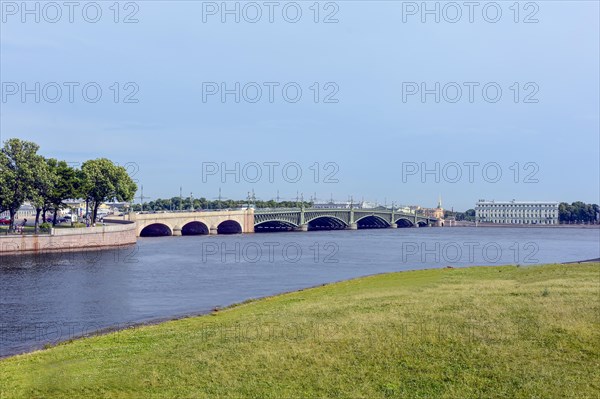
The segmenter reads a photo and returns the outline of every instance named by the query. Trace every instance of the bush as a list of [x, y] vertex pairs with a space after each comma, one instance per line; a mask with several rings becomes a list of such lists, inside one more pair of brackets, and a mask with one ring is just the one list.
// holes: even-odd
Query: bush
[[50, 231], [51, 227], [51, 224], [46, 222], [41, 224], [39, 226], [42, 231]]

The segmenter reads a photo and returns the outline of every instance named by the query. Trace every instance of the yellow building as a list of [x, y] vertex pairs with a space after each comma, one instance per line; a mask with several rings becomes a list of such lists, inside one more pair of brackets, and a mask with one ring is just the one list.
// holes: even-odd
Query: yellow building
[[436, 208], [418, 208], [418, 213], [422, 214], [424, 216], [432, 218], [440, 219], [444, 219], [444, 210], [442, 207], [442, 203], [441, 196], [438, 200], [438, 204]]

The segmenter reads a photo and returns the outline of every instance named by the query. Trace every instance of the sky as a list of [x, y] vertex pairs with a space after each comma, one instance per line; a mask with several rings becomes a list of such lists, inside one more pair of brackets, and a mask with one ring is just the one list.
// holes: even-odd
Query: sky
[[66, 160], [76, 166], [87, 159], [106, 157], [126, 167], [149, 199], [186, 196], [213, 198], [245, 198], [252, 189], [259, 200], [317, 197], [319, 201], [352, 199], [434, 207], [441, 195], [445, 209], [471, 209], [478, 199], [600, 202], [599, 2], [593, 1], [479, 2], [470, 9], [461, 2], [423, 2], [380, 1], [216, 2], [187, 1], [75, 2], [71, 9], [62, 2], [1, 2], [0, 38], [0, 140], [16, 137], [37, 142], [43, 155]]

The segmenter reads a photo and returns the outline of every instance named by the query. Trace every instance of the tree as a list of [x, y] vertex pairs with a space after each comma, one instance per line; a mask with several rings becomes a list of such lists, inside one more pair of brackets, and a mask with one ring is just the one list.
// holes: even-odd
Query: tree
[[0, 151], [0, 214], [8, 211], [9, 200], [10, 196], [9, 183], [8, 170], [3, 166], [5, 163], [5, 159], [4, 155]]
[[27, 198], [35, 208], [36, 212], [35, 221], [35, 233], [37, 234], [39, 230], [39, 220], [40, 214], [44, 208], [48, 205], [51, 193], [57, 181], [57, 176], [53, 174], [47, 163], [45, 158], [37, 154], [32, 161], [33, 174], [32, 189]]
[[10, 222], [9, 231], [14, 231], [14, 221], [16, 213], [25, 200], [31, 196], [34, 185], [34, 175], [36, 167], [37, 153], [39, 146], [34, 143], [13, 138], [6, 141], [0, 152], [0, 181], [2, 188], [0, 191], [0, 208], [9, 211], [10, 217]]
[[52, 175], [54, 176], [56, 180], [49, 194], [48, 199], [49, 206], [51, 206], [53, 210], [53, 220], [52, 224], [56, 226], [58, 212], [65, 206], [64, 201], [68, 199], [74, 199], [81, 196], [81, 188], [82, 184], [81, 177], [82, 174], [70, 166], [64, 161], [59, 161], [52, 158], [46, 160], [47, 163]]
[[577, 201], [570, 204], [563, 202], [559, 204], [559, 221], [562, 223], [595, 223], [599, 222], [598, 215], [600, 212], [600, 207], [596, 204], [586, 204], [580, 201]]
[[114, 199], [121, 201], [129, 201], [133, 200], [137, 186], [130, 177], [124, 167], [118, 166], [111, 161], [105, 158], [95, 159], [84, 162], [82, 166], [83, 178], [82, 190], [85, 194], [86, 200], [92, 202], [92, 223], [96, 222], [97, 211], [100, 204], [109, 200]]
[[475, 220], [475, 215], [476, 213], [474, 209], [468, 209], [467, 211], [463, 212], [456, 212], [445, 210], [444, 212], [444, 216], [445, 218], [454, 217], [458, 221], [470, 221], [474, 222]]

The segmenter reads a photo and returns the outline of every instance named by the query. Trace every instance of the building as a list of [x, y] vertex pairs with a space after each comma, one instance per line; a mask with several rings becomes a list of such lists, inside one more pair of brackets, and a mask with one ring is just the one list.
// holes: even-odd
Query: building
[[[24, 202], [15, 214], [15, 219], [34, 218], [36, 214], [36, 210], [34, 206], [33, 206], [28, 202]], [[5, 211], [0, 214], [0, 217], [5, 218], [10, 218], [10, 213], [9, 211]]]
[[528, 224], [551, 225], [558, 224], [558, 213], [559, 203], [547, 201], [493, 201], [479, 200], [476, 204], [475, 210], [476, 212], [476, 221], [483, 223], [512, 224]]
[[438, 204], [436, 208], [424, 208], [420, 206], [410, 206], [412, 213], [416, 212], [420, 215], [431, 218], [440, 219], [444, 219], [444, 210], [442, 206], [441, 196], [438, 200]]
[[414, 215], [414, 210], [410, 208], [412, 207], [407, 206], [398, 206], [400, 207], [395, 207], [395, 211], [398, 212], [409, 214], [413, 213]]
[[[64, 216], [72, 214], [81, 217], [85, 217], [86, 205], [85, 201], [78, 199], [71, 199], [63, 201], [64, 207], [58, 213], [59, 216]], [[98, 215], [103, 216], [122, 213], [127, 211], [129, 203], [125, 202], [107, 202], [99, 205], [98, 210]], [[35, 218], [36, 210], [34, 206], [32, 206], [30, 202], [24, 202], [16, 213], [15, 216], [16, 219]], [[7, 211], [0, 213], [0, 218], [9, 218], [11, 214]], [[91, 202], [88, 207], [88, 212], [91, 213], [93, 204]]]
[[[86, 206], [86, 202], [81, 199], [71, 199], [63, 201], [64, 208], [61, 213], [64, 214], [72, 213], [80, 217], [85, 217], [86, 211], [91, 214], [93, 207], [93, 203], [91, 202]], [[118, 202], [115, 201], [111, 202], [101, 203], [98, 207], [98, 216], [103, 216], [125, 212], [129, 206], [129, 203], [125, 202]]]
[[349, 201], [343, 202], [339, 202], [329, 201], [331, 202], [323, 203], [315, 203], [313, 204], [313, 208], [320, 209], [350, 209], [351, 207], [351, 202]]
[[78, 199], [69, 199], [62, 202], [65, 208], [60, 211], [59, 214], [66, 215], [70, 213], [79, 217], [83, 217], [86, 208], [86, 204], [84, 200]]
[[350, 202], [352, 201], [338, 202], [331, 201], [326, 203], [314, 203], [312, 207], [318, 209], [348, 209], [352, 208], [357, 209], [375, 209], [379, 207], [376, 203], [372, 202], [363, 201], [356, 203]]

